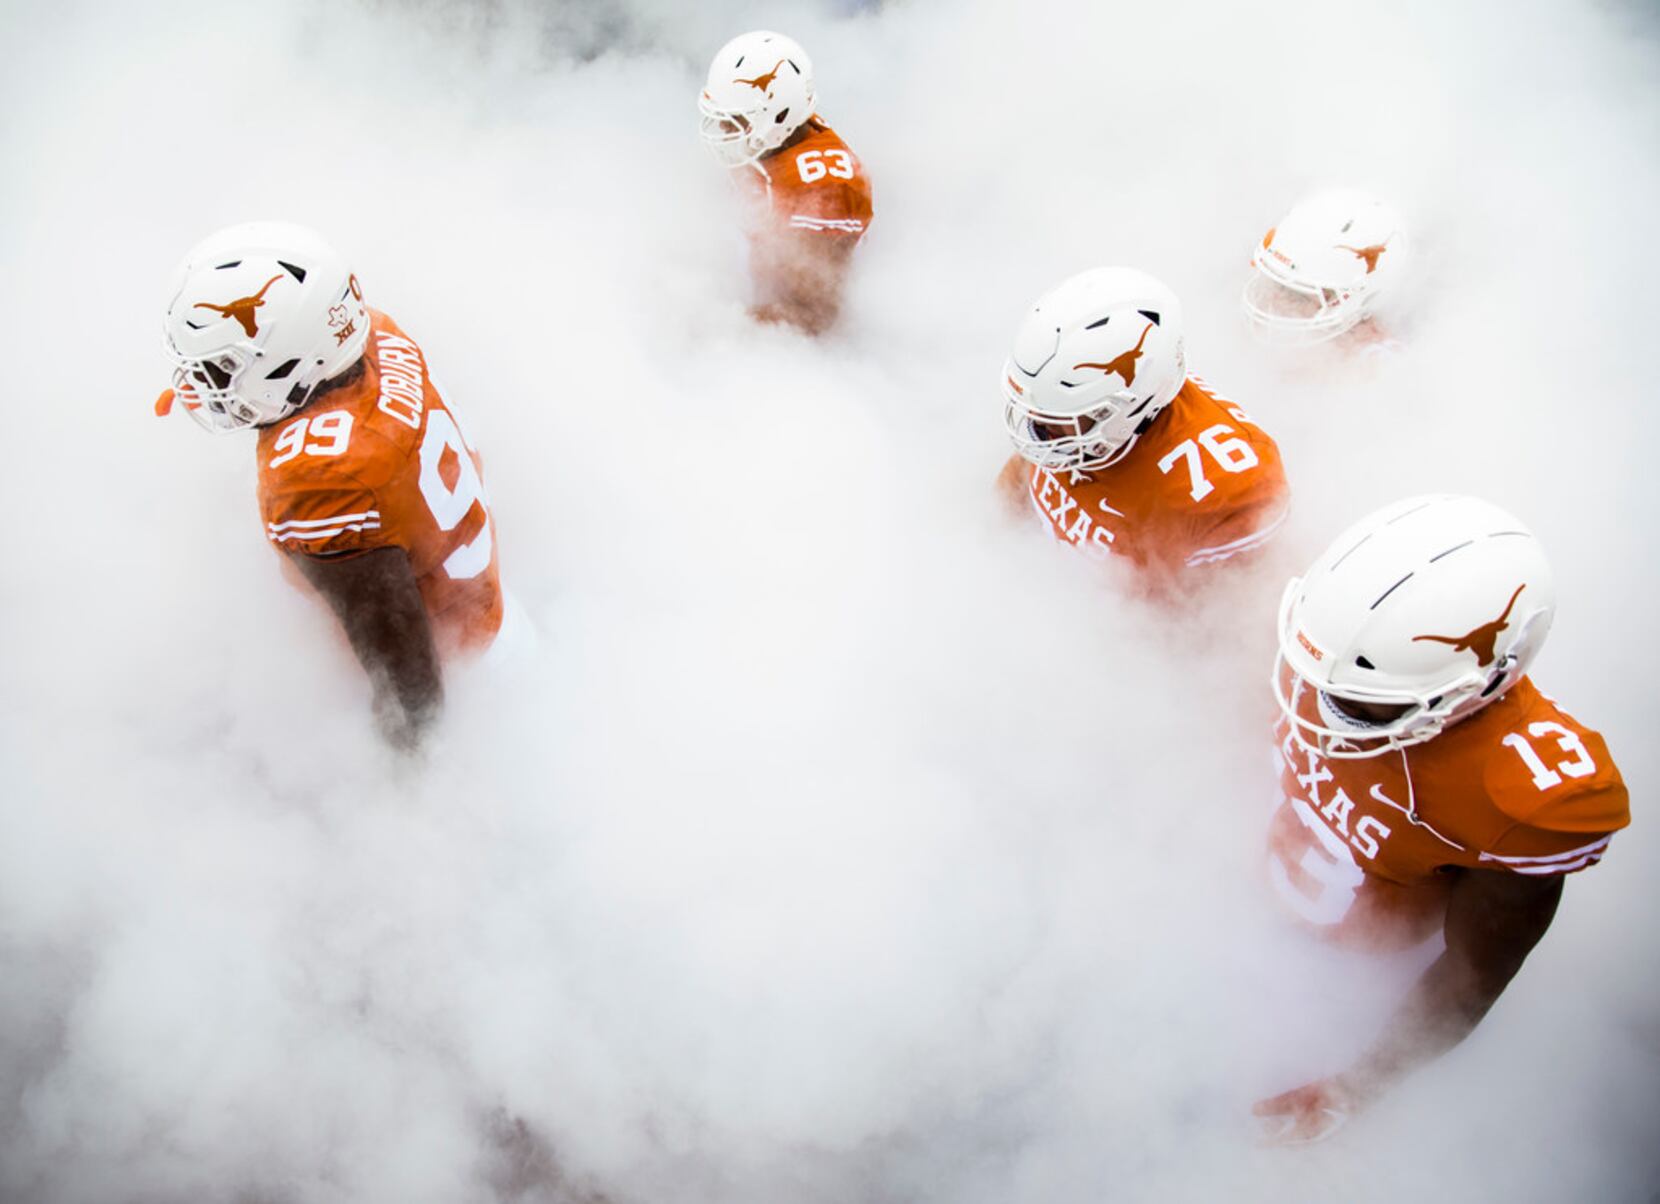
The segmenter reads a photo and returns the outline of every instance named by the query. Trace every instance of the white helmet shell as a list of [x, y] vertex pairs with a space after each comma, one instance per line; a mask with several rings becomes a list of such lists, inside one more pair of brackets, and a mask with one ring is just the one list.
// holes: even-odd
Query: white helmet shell
[[1121, 458], [1182, 387], [1185, 380], [1182, 309], [1173, 291], [1146, 272], [1124, 267], [1104, 267], [1074, 276], [1038, 300], [1022, 322], [1003, 370], [1005, 427], [1019, 454], [1034, 465], [1053, 470], [1087, 471], [1106, 466]]
[[[1341, 534], [1301, 577], [1289, 582], [1281, 602], [1274, 685], [1280, 704], [1300, 742], [1329, 757], [1364, 757], [1422, 742], [1497, 699], [1524, 674], [1542, 646], [1555, 612], [1554, 576], [1537, 540], [1516, 517], [1484, 500], [1451, 495], [1430, 495], [1403, 500], [1370, 514]], [[1343, 712], [1342, 701], [1405, 707], [1404, 713], [1383, 723], [1367, 723]], [[1302, 696], [1304, 687], [1317, 692], [1311, 709]]]
[[812, 65], [803, 49], [793, 39], [770, 31], [755, 31], [735, 37], [715, 55], [699, 101], [700, 133], [706, 145], [727, 168], [749, 165], [782, 144], [815, 113], [816, 104]]
[[1242, 305], [1255, 331], [1272, 342], [1297, 345], [1314, 344], [1337, 337], [1367, 317], [1401, 271], [1407, 254], [1407, 239], [1400, 217], [1393, 209], [1368, 194], [1354, 190], [1338, 189], [1315, 193], [1298, 202], [1264, 238], [1252, 255], [1252, 274], [1243, 290]]
[[178, 269], [164, 321], [164, 350], [175, 365], [174, 392], [193, 419], [210, 431], [221, 432], [272, 423], [304, 405], [317, 385], [354, 364], [364, 353], [370, 321], [358, 282], [333, 249], [315, 231], [288, 223], [252, 221], [222, 230], [193, 247]]

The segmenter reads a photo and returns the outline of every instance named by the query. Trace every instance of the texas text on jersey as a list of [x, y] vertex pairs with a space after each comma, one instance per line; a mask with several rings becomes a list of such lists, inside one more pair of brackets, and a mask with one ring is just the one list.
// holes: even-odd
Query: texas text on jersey
[[271, 544], [285, 553], [323, 557], [348, 556], [383, 547], [401, 547], [408, 557], [441, 654], [480, 652], [490, 644], [501, 624], [503, 604], [493, 526], [478, 459], [465, 440], [456, 417], [432, 381], [420, 349], [385, 315], [370, 309], [371, 326], [362, 375], [285, 421], [261, 427], [258, 445], [260, 508]]
[[[1308, 746], [1282, 715], [1277, 727], [1282, 797], [1271, 824], [1269, 872], [1276, 891], [1297, 915], [1341, 944], [1370, 949], [1402, 948], [1440, 930], [1448, 892], [1459, 869], [1495, 870], [1536, 877], [1572, 873], [1598, 862], [1615, 832], [1629, 823], [1627, 790], [1601, 736], [1566, 714], [1524, 677], [1503, 696], [1425, 742], [1362, 758], [1325, 758]], [[1282, 666], [1282, 683], [1301, 716], [1341, 722], [1342, 717]]]
[[1085, 472], [1037, 467], [1015, 455], [1004, 469], [1003, 483], [1023, 493], [1040, 519], [1057, 538], [1084, 548], [1124, 556], [1140, 567], [1163, 573], [1226, 560], [1264, 545], [1283, 522], [1289, 503], [1289, 492], [1276, 443], [1232, 403], [1211, 391], [1202, 380], [1189, 376], [1171, 402], [1120, 460]]

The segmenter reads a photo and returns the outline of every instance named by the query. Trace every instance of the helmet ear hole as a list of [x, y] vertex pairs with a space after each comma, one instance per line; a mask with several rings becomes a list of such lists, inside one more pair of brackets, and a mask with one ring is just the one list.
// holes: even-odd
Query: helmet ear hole
[[1499, 659], [1491, 676], [1478, 697], [1485, 699], [1493, 695], [1509, 678], [1515, 663], [1514, 655], [1507, 654]]
[[778, 112], [774, 119], [775, 124], [783, 124], [788, 118], [790, 110], [787, 106]]

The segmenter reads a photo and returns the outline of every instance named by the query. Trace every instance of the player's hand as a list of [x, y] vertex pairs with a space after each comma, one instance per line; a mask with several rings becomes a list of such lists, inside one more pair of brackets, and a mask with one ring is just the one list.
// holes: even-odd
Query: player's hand
[[1340, 1076], [1317, 1081], [1256, 1103], [1251, 1111], [1261, 1121], [1259, 1141], [1270, 1146], [1304, 1145], [1323, 1140], [1341, 1128], [1358, 1109], [1360, 1102], [1358, 1094], [1345, 1085]]

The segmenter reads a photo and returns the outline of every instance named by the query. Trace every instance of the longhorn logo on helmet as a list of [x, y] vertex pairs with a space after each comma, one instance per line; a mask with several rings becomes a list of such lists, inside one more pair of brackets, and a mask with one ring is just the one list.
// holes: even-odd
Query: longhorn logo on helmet
[[1366, 265], [1366, 274], [1369, 275], [1375, 272], [1379, 258], [1386, 249], [1389, 238], [1382, 243], [1357, 248], [1339, 244], [1337, 248], [1346, 251], [1356, 256], [1364, 261]]
[[250, 338], [255, 337], [258, 333], [257, 321], [255, 311], [264, 305], [264, 296], [268, 289], [283, 276], [279, 273], [266, 282], [256, 294], [235, 299], [223, 305], [212, 303], [195, 303], [194, 308], [204, 308], [212, 310], [224, 317], [233, 318], [241, 325], [246, 335]]
[[1508, 627], [1508, 618], [1519, 595], [1526, 586], [1524, 582], [1516, 588], [1504, 610], [1496, 619], [1475, 628], [1462, 636], [1456, 637], [1424, 634], [1413, 637], [1414, 642], [1437, 642], [1450, 645], [1457, 652], [1469, 651], [1478, 656], [1478, 664], [1484, 667], [1492, 662], [1496, 655], [1496, 640], [1499, 634]]
[[1107, 374], [1119, 374], [1124, 381], [1126, 388], [1133, 387], [1137, 370], [1137, 362], [1143, 353], [1142, 349], [1146, 338], [1154, 323], [1149, 322], [1134, 347], [1105, 363], [1080, 363], [1074, 365], [1074, 370], [1090, 368], [1103, 370]]
[[743, 84], [761, 90], [769, 95], [773, 83], [779, 71], [786, 59], [780, 59], [770, 71], [751, 79], [738, 78], [733, 80], [734, 83]]

